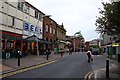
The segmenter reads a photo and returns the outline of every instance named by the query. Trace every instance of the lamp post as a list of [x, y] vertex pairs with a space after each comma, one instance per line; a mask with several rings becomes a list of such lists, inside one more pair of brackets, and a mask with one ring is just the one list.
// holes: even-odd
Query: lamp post
[[[37, 46], [36, 44], [37, 48], [37, 56], [39, 56], [39, 50], [38, 39], [37, 40], [37, 44], [36, 42]], [[41, 19], [43, 19], [45, 17], [51, 17], [51, 15], [43, 15]], [[38, 24], [40, 20], [38, 20], [36, 24], [37, 27], [37, 23]], [[43, 22], [43, 21], [42, 20], [42, 22]]]

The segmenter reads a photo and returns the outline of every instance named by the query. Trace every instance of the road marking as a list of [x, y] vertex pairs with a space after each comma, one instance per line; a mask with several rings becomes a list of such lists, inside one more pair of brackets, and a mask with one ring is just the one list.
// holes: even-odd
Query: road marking
[[93, 72], [91, 71], [89, 72], [85, 75], [84, 80], [87, 80], [89, 75]]
[[[84, 80], [90, 80], [92, 75], [95, 73], [94, 79], [95, 77], [96, 79], [96, 73], [103, 70], [106, 70], [106, 68], [103, 68], [93, 71], [88, 72], [85, 76]], [[110, 66], [109, 68], [111, 68]]]
[[88, 77], [88, 80], [90, 80], [92, 75], [95, 73], [91, 72]]
[[42, 67], [46, 65], [51, 64], [59, 60], [53, 60], [55, 61], [46, 62], [48, 63], [41, 64], [27, 68], [19, 70], [12, 72], [6, 74], [0, 75], [0, 78], [4, 78], [7, 77], [20, 73], [30, 70], [40, 67]]

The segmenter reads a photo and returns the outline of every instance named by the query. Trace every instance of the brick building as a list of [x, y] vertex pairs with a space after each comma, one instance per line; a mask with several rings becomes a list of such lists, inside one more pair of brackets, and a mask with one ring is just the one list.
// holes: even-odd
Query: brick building
[[43, 18], [43, 39], [45, 39], [48, 43], [49, 44], [45, 44], [45, 49], [50, 48], [52, 50], [56, 47], [55, 42], [56, 42], [56, 38], [57, 34], [56, 36], [56, 30], [57, 24], [54, 20], [47, 16]]
[[57, 47], [60, 49], [64, 49], [66, 45], [66, 28], [65, 30], [63, 23], [62, 25], [58, 25], [56, 31], [57, 29]]

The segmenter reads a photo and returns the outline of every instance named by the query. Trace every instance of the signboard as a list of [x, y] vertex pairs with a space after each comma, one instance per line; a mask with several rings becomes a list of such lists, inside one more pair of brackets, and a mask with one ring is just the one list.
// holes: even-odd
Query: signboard
[[6, 58], [10, 58], [10, 53], [6, 53]]
[[23, 31], [24, 29], [23, 34], [26, 35], [30, 36], [35, 35], [40, 38], [42, 38], [42, 27], [33, 25], [34, 24], [30, 24], [29, 22], [24, 21], [23, 26]]
[[114, 47], [117, 46], [115, 47], [120, 46], [120, 43], [113, 43], [112, 46]]

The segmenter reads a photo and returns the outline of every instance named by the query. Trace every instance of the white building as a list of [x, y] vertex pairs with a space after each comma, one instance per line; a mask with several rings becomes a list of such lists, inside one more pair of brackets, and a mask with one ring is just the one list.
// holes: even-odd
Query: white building
[[27, 2], [23, 0], [0, 0], [0, 28], [2, 31], [2, 49], [10, 51], [12, 51], [10, 50], [14, 48], [21, 47], [19, 48], [23, 51], [25, 51], [29, 49], [34, 49], [34, 48], [36, 44], [36, 42], [21, 41], [24, 39], [30, 36], [35, 35], [39, 38], [42, 39], [42, 16], [45, 15], [45, 14]]

